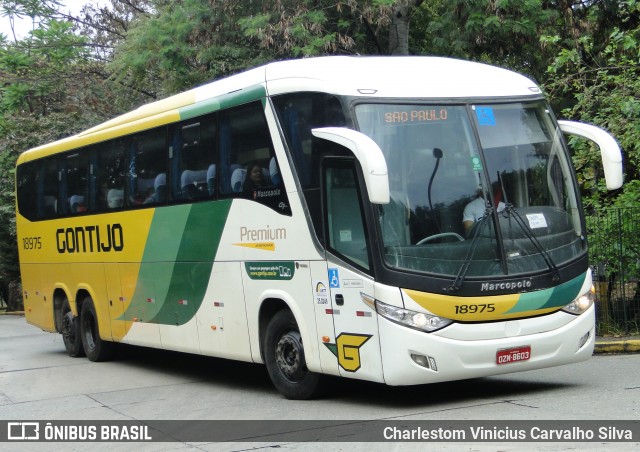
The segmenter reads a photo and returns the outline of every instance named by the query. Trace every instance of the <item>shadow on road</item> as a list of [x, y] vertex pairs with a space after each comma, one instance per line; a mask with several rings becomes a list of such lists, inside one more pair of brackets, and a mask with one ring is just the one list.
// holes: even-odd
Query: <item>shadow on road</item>
[[[338, 399], [362, 405], [369, 405], [377, 407], [398, 407], [435, 406], [467, 401], [477, 402], [482, 399], [492, 399], [494, 404], [496, 397], [503, 400], [515, 399], [532, 393], [559, 390], [575, 385], [564, 382], [525, 381], [521, 378], [516, 379], [500, 376], [414, 386], [393, 387], [371, 382], [332, 377], [326, 377], [323, 399]], [[121, 345], [116, 359], [124, 365], [142, 368], [156, 372], [161, 372], [203, 382], [221, 385], [230, 390], [275, 393], [264, 365], [140, 347]]]

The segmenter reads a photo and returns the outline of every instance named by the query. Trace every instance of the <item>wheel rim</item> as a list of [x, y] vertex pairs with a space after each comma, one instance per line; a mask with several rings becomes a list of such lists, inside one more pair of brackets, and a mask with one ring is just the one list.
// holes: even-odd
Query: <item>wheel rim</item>
[[73, 315], [71, 311], [67, 311], [67, 312], [63, 314], [62, 321], [62, 326], [61, 330], [63, 337], [72, 342], [76, 341], [75, 340], [75, 336], [74, 319]]
[[303, 349], [300, 334], [296, 331], [289, 331], [281, 336], [276, 345], [275, 358], [278, 369], [286, 379], [292, 382], [298, 382], [302, 381], [306, 372], [306, 368]]

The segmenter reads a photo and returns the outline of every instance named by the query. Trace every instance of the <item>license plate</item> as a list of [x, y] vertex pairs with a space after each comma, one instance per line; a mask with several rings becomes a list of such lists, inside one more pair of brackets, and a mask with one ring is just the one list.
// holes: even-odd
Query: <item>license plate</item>
[[530, 359], [531, 355], [531, 347], [527, 345], [528, 346], [522, 346], [506, 349], [502, 349], [497, 351], [496, 358], [496, 363], [499, 365], [508, 364], [518, 362], [526, 361]]

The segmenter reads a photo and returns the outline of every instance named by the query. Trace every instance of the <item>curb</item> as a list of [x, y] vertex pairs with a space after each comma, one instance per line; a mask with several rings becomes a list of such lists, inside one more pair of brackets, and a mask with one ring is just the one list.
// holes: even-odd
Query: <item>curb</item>
[[7, 315], [13, 315], [20, 316], [24, 316], [24, 311], [12, 311], [8, 312], [1, 310], [0, 311], [0, 316]]
[[594, 354], [611, 354], [634, 353], [640, 353], [640, 339], [604, 340], [600, 340], [596, 339]]

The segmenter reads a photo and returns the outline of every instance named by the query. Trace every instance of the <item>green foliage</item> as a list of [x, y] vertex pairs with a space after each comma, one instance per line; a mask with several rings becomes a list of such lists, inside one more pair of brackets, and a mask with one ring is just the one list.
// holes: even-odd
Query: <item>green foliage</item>
[[[640, 90], [640, 67], [638, 59], [640, 52], [640, 25], [638, 21], [640, 3], [631, 0], [620, 4], [618, 26], [612, 26], [606, 40], [601, 42], [594, 39], [594, 35], [582, 36], [571, 46], [557, 36], [543, 38], [543, 42], [557, 48], [556, 56], [548, 66], [548, 80], [544, 87], [553, 97], [565, 99], [567, 106], [561, 113], [566, 117], [598, 125], [613, 133], [623, 150], [627, 183], [619, 200], [624, 199], [640, 187], [634, 183], [628, 183], [639, 179], [640, 159], [640, 103], [636, 95]], [[575, 147], [574, 163], [577, 169], [587, 206], [604, 207], [618, 204], [615, 194], [606, 193], [598, 150], [583, 144]], [[601, 12], [592, 10], [591, 17], [594, 22]]]
[[538, 0], [500, 0], [496, 1], [482, 0], [457, 0], [453, 1], [427, 2], [420, 9], [431, 9], [429, 22], [421, 24], [426, 28], [421, 52], [479, 60], [506, 67], [529, 74], [538, 79], [544, 74], [548, 54], [538, 43], [538, 38], [544, 30], [554, 27], [559, 18], [555, 3]]
[[23, 112], [45, 114], [49, 111], [62, 109], [68, 96], [67, 85], [63, 84], [64, 79], [75, 75], [70, 73], [69, 67], [75, 67], [86, 58], [84, 46], [85, 39], [72, 33], [72, 23], [53, 20], [49, 20], [46, 28], [40, 28], [33, 31], [27, 39], [0, 48], [0, 73], [2, 77], [2, 84], [0, 88], [0, 114]]
[[259, 50], [249, 44], [235, 22], [245, 8], [244, 3], [220, 0], [183, 0], [173, 2], [158, 3], [153, 14], [141, 15], [133, 22], [126, 35], [126, 39], [116, 50], [113, 61], [107, 67], [116, 75], [116, 79], [131, 85], [144, 85], [146, 89], [164, 95], [180, 91], [202, 82], [236, 72], [250, 65], [264, 60]]
[[350, 28], [352, 22], [338, 15], [333, 2], [328, 3], [323, 7], [317, 9], [317, 2], [307, 1], [275, 1], [267, 8], [260, 12], [238, 19], [238, 24], [246, 37], [258, 43], [260, 47], [271, 50], [276, 58], [285, 58], [309, 56], [335, 52], [340, 48], [346, 50], [353, 45], [353, 41], [342, 32]]

